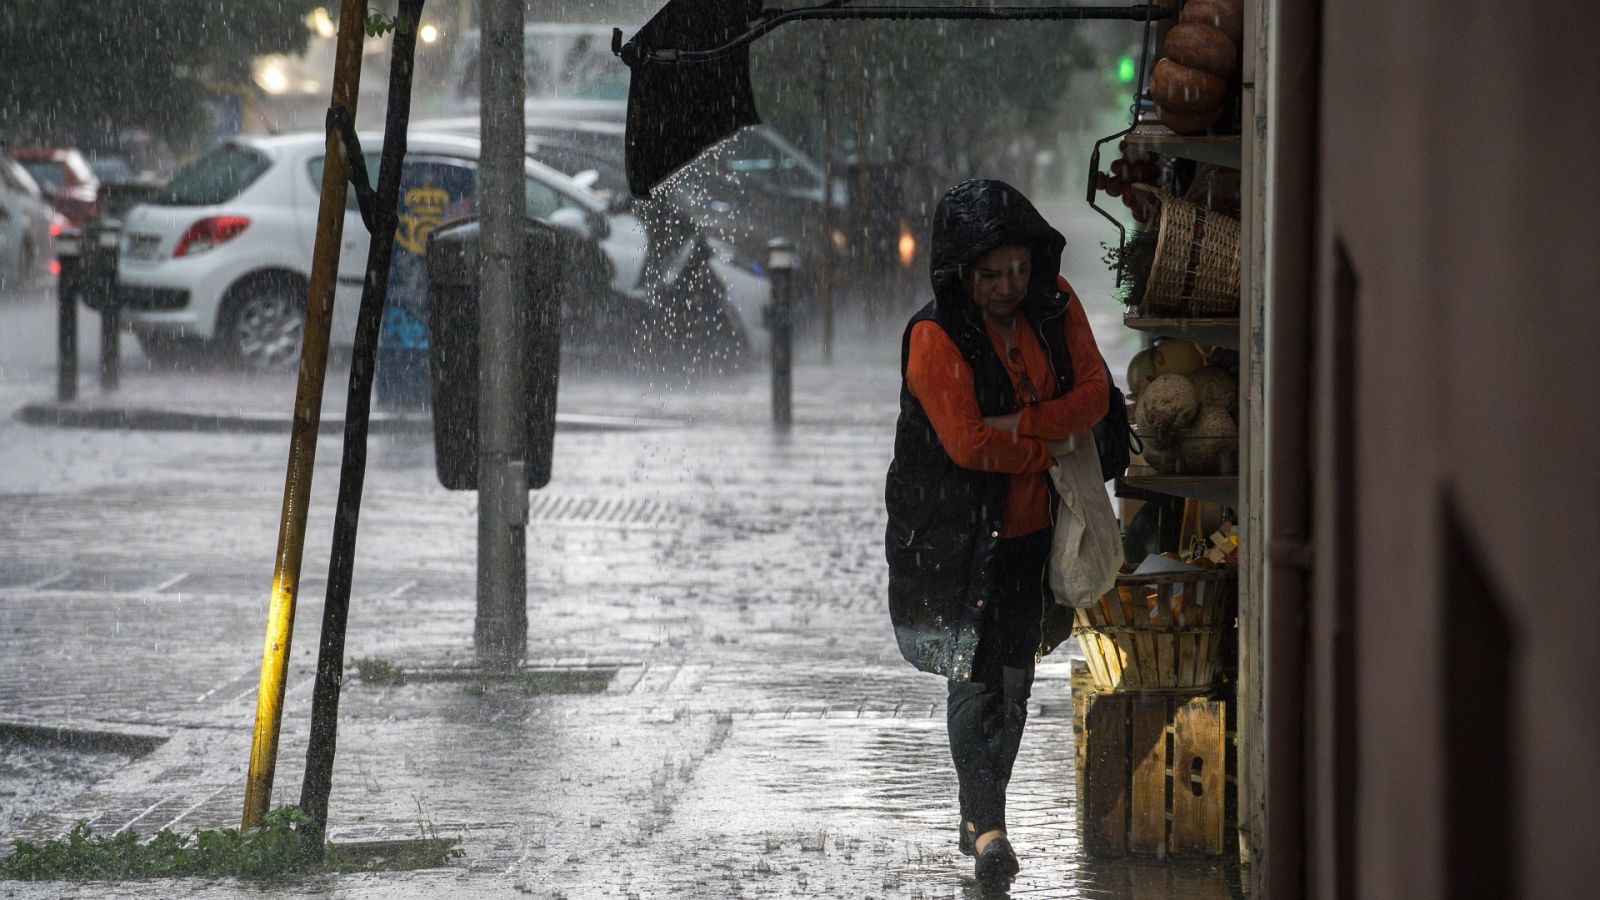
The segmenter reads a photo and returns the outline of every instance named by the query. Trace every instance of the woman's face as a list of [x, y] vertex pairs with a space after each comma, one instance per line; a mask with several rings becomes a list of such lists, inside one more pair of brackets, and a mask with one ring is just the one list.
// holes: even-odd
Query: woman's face
[[1031, 250], [1022, 245], [1002, 245], [986, 252], [963, 272], [963, 283], [968, 295], [988, 318], [1008, 319], [1012, 316], [1025, 298], [1031, 275]]

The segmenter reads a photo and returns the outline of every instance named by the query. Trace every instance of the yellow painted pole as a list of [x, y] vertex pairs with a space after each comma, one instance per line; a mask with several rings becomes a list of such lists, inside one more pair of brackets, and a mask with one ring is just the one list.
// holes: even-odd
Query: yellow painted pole
[[[348, 172], [340, 138], [330, 129], [326, 145], [317, 230], [314, 247], [284, 495], [257, 702], [242, 821], [243, 829], [257, 826], [270, 804], [315, 456], [345, 212]], [[331, 106], [344, 108], [351, 121], [355, 120], [367, 0], [346, 0], [341, 6], [332, 91]]]

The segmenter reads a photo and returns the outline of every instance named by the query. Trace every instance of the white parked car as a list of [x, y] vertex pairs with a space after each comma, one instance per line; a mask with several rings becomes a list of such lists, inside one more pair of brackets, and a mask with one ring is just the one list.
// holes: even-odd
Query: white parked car
[[[252, 368], [283, 368], [298, 362], [326, 139], [318, 133], [279, 137], [232, 139], [177, 173], [157, 202], [137, 206], [125, 217], [117, 280], [125, 319], [153, 359], [178, 359], [207, 344]], [[649, 327], [653, 307], [679, 301], [649, 282], [655, 271], [645, 229], [633, 215], [613, 209], [578, 182], [532, 160], [525, 161], [526, 214], [560, 228], [592, 251], [584, 258], [607, 271], [585, 273], [596, 290], [584, 298], [567, 297], [563, 335], [579, 334], [584, 325]], [[395, 250], [397, 260], [417, 262], [434, 227], [473, 213], [479, 140], [463, 135], [411, 133], [408, 139]], [[334, 346], [352, 344], [369, 239], [352, 196], [346, 211], [332, 338]], [[724, 294], [696, 306], [720, 321], [712, 331], [739, 341], [737, 323]], [[376, 178], [382, 135], [364, 133], [361, 138], [371, 175]], [[599, 336], [623, 351], [634, 342], [615, 334]], [[391, 278], [390, 303], [408, 286]], [[619, 305], [638, 311], [618, 314]]]
[[54, 257], [53, 240], [64, 228], [64, 219], [53, 211], [34, 180], [23, 167], [0, 151], [0, 289], [14, 289], [32, 285], [47, 272]]

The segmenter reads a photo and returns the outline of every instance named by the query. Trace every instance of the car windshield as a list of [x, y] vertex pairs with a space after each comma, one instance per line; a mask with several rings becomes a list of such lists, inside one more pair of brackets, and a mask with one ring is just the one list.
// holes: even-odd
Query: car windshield
[[20, 162], [42, 189], [52, 191], [62, 186], [64, 179], [61, 164], [50, 160], [25, 160]]
[[127, 160], [118, 156], [95, 156], [89, 163], [91, 169], [96, 177], [105, 182], [112, 182], [133, 180], [137, 175]]
[[178, 171], [165, 189], [152, 201], [163, 205], [186, 206], [205, 206], [223, 203], [235, 198], [271, 166], [271, 160], [259, 151], [239, 145], [228, 144], [221, 146]]

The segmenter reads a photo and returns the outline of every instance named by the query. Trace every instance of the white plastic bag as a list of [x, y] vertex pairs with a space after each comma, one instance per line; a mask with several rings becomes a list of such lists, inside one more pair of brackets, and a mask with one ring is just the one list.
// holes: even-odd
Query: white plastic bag
[[1050, 473], [1060, 497], [1049, 563], [1049, 583], [1058, 603], [1072, 607], [1090, 607], [1115, 586], [1115, 579], [1124, 561], [1120, 528], [1113, 511], [1100, 470], [1097, 451], [1091, 433], [1083, 432], [1064, 441], [1050, 442], [1048, 446], [1057, 461]]

